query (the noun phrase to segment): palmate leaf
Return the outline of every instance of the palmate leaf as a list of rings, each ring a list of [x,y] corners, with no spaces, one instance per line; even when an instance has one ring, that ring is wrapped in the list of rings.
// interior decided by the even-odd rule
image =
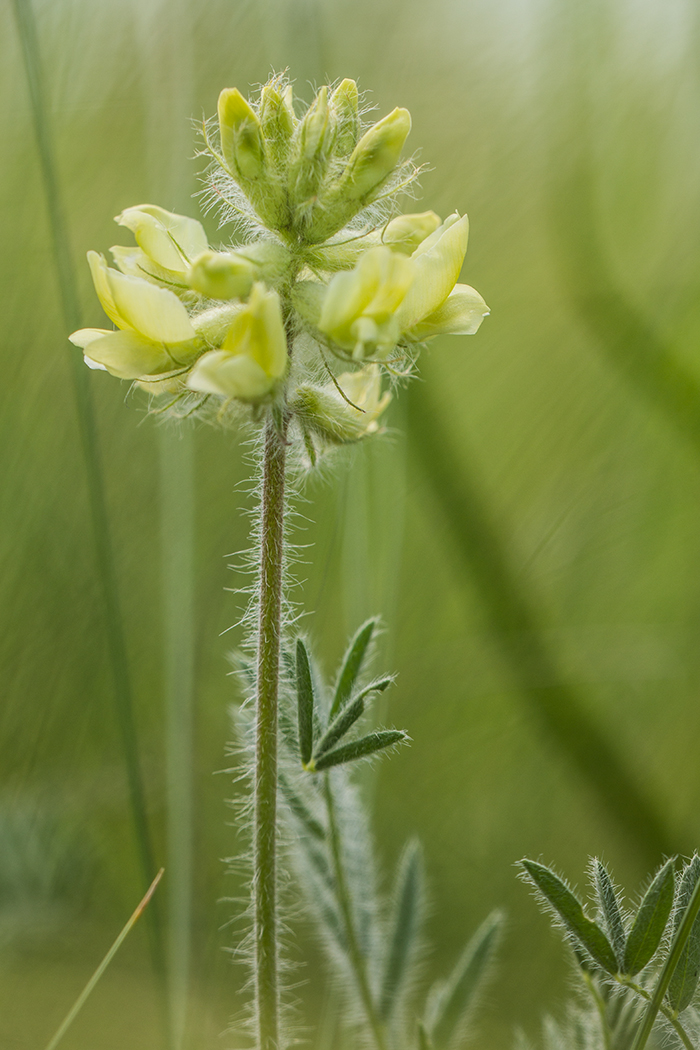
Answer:
[[[377,625],[377,619],[373,618],[364,623],[358,630],[352,639],[344,656],[337,682],[333,701],[331,707],[330,716],[332,720],[351,695],[353,688],[360,672]]]
[[[651,883],[642,901],[629,934],[624,954],[623,971],[630,975],[635,975],[649,963],[659,946],[669,918],[673,904],[675,887],[674,860],[670,859],[660,869]]]
[[[381,981],[378,1008],[381,1021],[388,1022],[396,1011],[412,962],[415,957],[422,919],[423,901],[423,863],[420,845],[415,839],[405,848],[399,863],[394,894],[394,907],[387,939],[387,949]]]
[[[608,871],[599,859],[595,859],[592,864],[592,878],[598,900],[608,934],[619,966],[622,967],[625,954],[626,942],[626,935],[625,926],[620,906],[612,879]]]
[[[679,1013],[689,1006],[695,992],[700,974],[700,914],[694,922],[669,984],[667,998],[672,1008]],[[673,925],[674,933],[678,930],[693,895],[694,890],[700,878],[700,856],[695,854],[685,868],[683,872],[677,894]]]
[[[364,712],[366,704],[366,697],[371,693],[377,691],[384,691],[393,681],[392,676],[372,683],[360,692],[354,700],[346,702],[319,741],[314,750],[314,756],[315,760],[334,746],[360,718]]]
[[[617,960],[607,937],[597,924],[586,917],[581,903],[558,876],[547,867],[529,859],[523,859],[520,863],[528,877],[562,922],[566,929],[599,965],[608,972],[614,974],[618,971]]]
[[[443,982],[437,982],[429,992],[424,1024],[433,1046],[440,1048],[447,1046],[466,1020],[489,968],[499,939],[503,923],[503,913],[494,910],[487,918],[468,943],[448,979]]]

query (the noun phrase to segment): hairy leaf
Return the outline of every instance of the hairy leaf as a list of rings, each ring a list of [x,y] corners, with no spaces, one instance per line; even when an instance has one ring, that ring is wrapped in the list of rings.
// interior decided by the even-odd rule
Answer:
[[[343,707],[340,711],[318,743],[314,752],[314,759],[316,763],[320,756],[331,749],[349,730],[362,715],[365,709],[364,695],[361,695]]]
[[[389,1021],[397,1006],[416,951],[422,918],[423,872],[422,851],[419,843],[415,840],[408,844],[399,863],[394,895],[394,908],[387,940],[387,951],[381,981],[378,1008],[380,1017],[385,1023]]]
[[[365,757],[398,743],[407,741],[409,736],[402,730],[379,730],[325,753],[315,761],[315,769],[319,771]]]
[[[566,929],[586,950],[593,959],[609,973],[617,973],[618,967],[614,952],[605,934],[596,923],[586,917],[581,903],[555,873],[545,866],[531,860],[525,859],[519,862],[531,880],[550,906],[560,918]]]
[[[618,964],[621,968],[625,956],[626,940],[626,932],[621,910],[612,880],[608,871],[601,861],[594,859],[592,868],[593,880],[599,904]]]
[[[301,822],[312,837],[322,841],[326,838],[325,830],[318,820],[314,817],[300,797],[292,788],[283,773],[280,773],[278,782],[281,793],[294,816]]]
[[[296,674],[297,694],[299,751],[302,764],[307,765],[312,756],[313,748],[314,724],[314,694],[307,650],[302,639],[298,639],[296,646]]]
[[[334,717],[349,698],[362,667],[370,643],[377,624],[377,619],[370,619],[361,626],[351,641],[345,654],[337,682],[330,713],[330,718]]]
[[[503,923],[503,914],[496,910],[487,918],[468,943],[447,981],[438,983],[431,989],[426,1010],[426,1028],[435,1047],[445,1047],[463,1024],[475,1000],[476,995],[486,974],[499,938]]]
[[[693,925],[669,984],[667,998],[672,1008],[679,1013],[689,1006],[695,992],[700,974],[700,914]],[[678,930],[684,915],[689,905],[696,885],[700,877],[700,856],[696,853],[684,869],[679,886],[674,914],[674,933]]]
[[[624,972],[634,976],[647,965],[655,953],[661,941],[673,904],[675,886],[674,867],[674,860],[670,859],[659,870],[648,889],[642,901],[630,931],[624,955]]]

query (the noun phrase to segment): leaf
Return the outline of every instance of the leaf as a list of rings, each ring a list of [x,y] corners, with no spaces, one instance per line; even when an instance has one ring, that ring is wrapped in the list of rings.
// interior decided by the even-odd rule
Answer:
[[[379,730],[354,741],[327,752],[321,756],[314,763],[316,772],[368,756],[378,751],[399,743],[408,741],[408,735],[403,730]]]
[[[604,865],[599,860],[595,859],[592,866],[592,876],[598,900],[612,944],[618,965],[622,967],[626,945],[626,934],[624,921],[613,883],[609,873]]]
[[[663,936],[673,904],[675,887],[674,866],[674,859],[670,859],[663,865],[654,878],[642,901],[630,931],[624,955],[623,972],[634,976],[647,965],[655,953]]]
[[[304,642],[299,638],[296,645],[296,677],[297,691],[299,751],[302,764],[306,766],[310,760],[313,752],[314,700],[314,694],[308,655]]]
[[[349,730],[362,715],[365,709],[364,697],[362,694],[353,701],[345,705],[320,740],[314,752],[314,759],[316,763],[320,756],[331,749]]]
[[[378,1010],[381,1020],[387,1024],[395,1010],[415,953],[422,919],[423,888],[423,864],[420,844],[415,840],[408,844],[399,863],[395,889],[394,904],[383,975],[381,980]]]
[[[534,861],[524,859],[520,863],[532,882],[559,917],[569,933],[577,939],[595,961],[608,972],[614,974],[619,970],[614,952],[605,934],[598,926],[584,915],[583,906],[557,875],[548,868]]]
[[[291,787],[283,773],[280,773],[278,778],[279,788],[290,810],[305,827],[310,835],[319,840],[325,841],[326,835],[325,830],[318,820],[314,817],[300,797]]]
[[[669,984],[667,995],[668,1000],[674,1010],[679,1013],[689,1005],[694,995],[700,974],[700,914],[693,925]],[[700,856],[696,853],[683,871],[677,895],[673,927],[676,932],[690,903],[696,885],[700,877]]]
[[[442,1047],[447,1045],[454,1034],[464,1023],[489,966],[503,926],[503,915],[499,910],[491,913],[469,941],[446,982],[437,982],[431,990],[426,1010],[426,1028],[435,1046]]]
[[[360,627],[351,641],[345,654],[337,682],[333,701],[330,712],[330,717],[333,718],[350,697],[355,683],[360,672],[377,623],[377,619],[370,619]]]

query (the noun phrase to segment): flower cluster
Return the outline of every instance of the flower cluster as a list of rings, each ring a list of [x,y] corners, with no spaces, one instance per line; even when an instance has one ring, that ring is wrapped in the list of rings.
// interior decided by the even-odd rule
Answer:
[[[128,208],[115,220],[134,234],[136,247],[112,247],[113,267],[95,251],[87,256],[102,308],[117,329],[81,329],[70,337],[84,352],[86,363],[158,394],[168,392],[171,405],[187,399],[189,412],[214,404],[221,419],[228,404],[244,403],[259,411],[276,405],[299,423],[309,448],[312,435],[323,445],[350,442],[375,432],[390,395],[381,393],[382,373],[405,374],[421,343],[440,334],[474,334],[488,310],[481,296],[470,286],[457,283],[467,247],[468,221],[455,213],[443,221],[433,212],[395,215],[397,194],[415,177],[415,168],[400,157],[411,126],[409,112],[398,108],[366,129],[362,128],[357,86],[351,79],[320,90],[302,117],[297,115],[289,82],[277,76],[264,85],[257,100],[249,103],[236,88],[223,90],[218,103],[218,125],[203,128],[212,164],[209,177],[212,198],[225,207],[225,218],[240,219],[248,239],[224,250],[213,250],[199,221],[148,204]],[[336,376],[334,361],[352,369]]]

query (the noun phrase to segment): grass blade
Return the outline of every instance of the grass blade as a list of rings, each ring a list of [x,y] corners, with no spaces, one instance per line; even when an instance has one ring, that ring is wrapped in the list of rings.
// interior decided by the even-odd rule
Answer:
[[[377,619],[371,619],[361,626],[351,641],[344,657],[338,679],[329,717],[333,718],[347,701],[350,696],[365,659],[372,637],[377,625]]]
[[[129,933],[149,903],[165,870],[161,868],[141,901],[123,928],[55,1034],[47,1046],[45,1050],[55,1050],[77,1016]]]
[[[98,579],[103,607],[117,718],[123,747],[133,821],[144,883],[148,882],[155,865],[145,797],[133,703],[132,689],[116,577],[110,527],[105,499],[97,433],[88,370],[84,365],[81,354],[70,347],[70,354],[78,422],[85,468]],[[48,98],[31,0],[12,0],[26,75],[43,185],[46,198],[55,269],[67,333],[81,327],[81,313],[67,225],[54,156],[54,150],[46,102]],[[164,973],[164,952],[158,904],[150,909],[154,963],[159,973]]]
[[[441,418],[428,401],[423,387],[414,383],[407,391],[410,408],[407,429],[413,455],[421,466],[431,494],[431,503],[439,508],[451,532],[463,565],[475,584],[517,691],[544,732],[551,738],[597,796],[605,812],[610,814],[633,841],[640,853],[655,867],[661,855],[676,853],[660,814],[617,752],[586,711],[579,693],[565,681],[542,636],[537,607],[519,583],[517,567],[512,563],[482,491],[470,473],[462,451],[459,456],[453,450]],[[546,688],[533,687],[532,680],[549,683]]]

